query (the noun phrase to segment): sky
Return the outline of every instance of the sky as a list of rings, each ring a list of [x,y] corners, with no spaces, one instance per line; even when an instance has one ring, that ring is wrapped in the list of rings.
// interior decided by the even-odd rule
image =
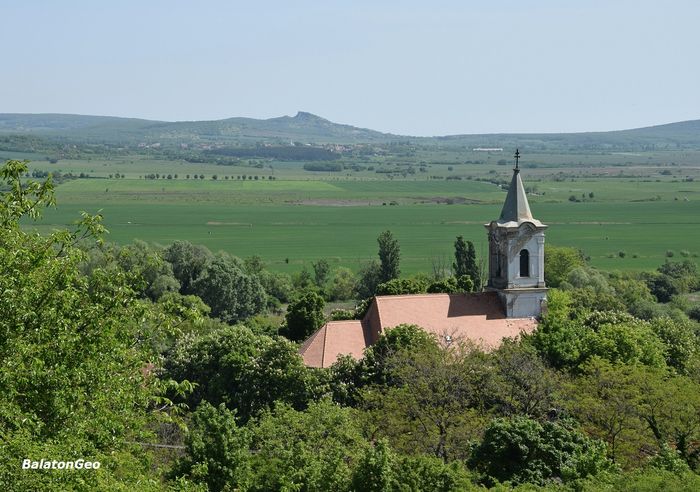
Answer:
[[[135,117],[168,121],[220,119],[237,116],[267,118],[307,111],[336,122],[398,134],[422,136],[472,133],[600,131],[631,128],[700,118],[700,3],[696,0],[635,1],[615,0],[497,0],[427,1],[397,0],[239,1],[121,0],[117,2],[29,0],[0,0],[0,41],[3,72],[0,78],[0,113],[68,113]]]

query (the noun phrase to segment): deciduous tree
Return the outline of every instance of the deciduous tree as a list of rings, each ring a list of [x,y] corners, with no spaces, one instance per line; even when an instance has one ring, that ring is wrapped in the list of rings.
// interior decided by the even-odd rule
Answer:
[[[318,294],[312,291],[309,291],[302,294],[296,299],[291,302],[287,307],[285,335],[291,340],[296,341],[302,341],[322,326],[325,320],[323,310],[325,303],[324,299]]]

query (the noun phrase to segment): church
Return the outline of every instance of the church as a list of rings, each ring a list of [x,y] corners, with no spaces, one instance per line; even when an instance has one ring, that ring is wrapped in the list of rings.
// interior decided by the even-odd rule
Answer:
[[[415,324],[437,337],[441,343],[448,345],[456,340],[470,340],[486,350],[498,347],[504,338],[532,332],[545,307],[547,291],[544,278],[544,246],[546,226],[532,216],[518,166],[520,154],[516,151],[516,163],[505,201],[499,218],[485,225],[488,232],[489,252],[488,284],[484,292],[453,294],[418,294],[375,297],[362,320],[330,321],[310,336],[301,346],[300,352],[306,365],[312,367],[329,367],[342,355],[349,355],[357,359],[362,357],[364,349],[376,342],[382,333],[400,324]]]

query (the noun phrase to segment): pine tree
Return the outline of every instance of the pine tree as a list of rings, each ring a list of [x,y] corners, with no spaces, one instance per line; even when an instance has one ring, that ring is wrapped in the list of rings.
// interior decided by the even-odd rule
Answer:
[[[477,262],[475,249],[474,245],[471,241],[467,241],[467,269],[466,273],[472,280],[476,289],[480,291],[481,285],[481,276],[479,267]]]
[[[464,240],[463,236],[459,235],[456,239],[454,244],[455,250],[455,261],[453,264],[453,272],[455,277],[460,277],[467,274],[468,260],[467,244]]]
[[[388,230],[381,233],[377,239],[379,246],[379,250],[378,254],[381,262],[380,269],[380,284],[399,277],[400,273],[399,265],[400,257],[400,248],[398,242],[393,236],[392,232]]]
[[[474,246],[471,241],[465,241],[463,236],[458,236],[454,244],[455,248],[455,261],[453,264],[454,276],[458,278],[465,275],[469,276],[472,280],[476,289],[480,289],[481,285],[480,278],[480,273],[476,258],[476,254]]]

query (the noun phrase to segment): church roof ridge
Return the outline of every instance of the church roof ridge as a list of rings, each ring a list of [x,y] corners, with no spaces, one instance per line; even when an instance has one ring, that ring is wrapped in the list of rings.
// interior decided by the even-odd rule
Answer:
[[[467,292],[445,293],[428,293],[408,294],[386,295],[376,295],[375,297],[378,299],[393,299],[409,297],[412,298],[429,297],[452,296],[470,296],[486,294],[491,294],[485,291],[483,292]]]

